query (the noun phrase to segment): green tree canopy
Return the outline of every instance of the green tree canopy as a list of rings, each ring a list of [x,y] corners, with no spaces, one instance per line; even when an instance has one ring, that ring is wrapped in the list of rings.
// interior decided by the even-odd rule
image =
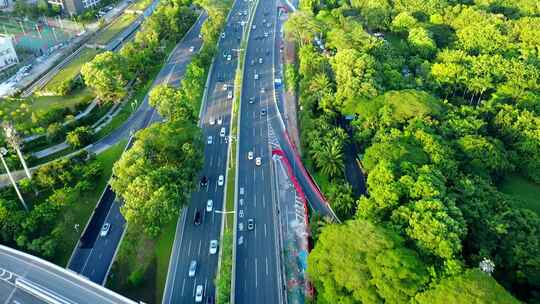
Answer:
[[[308,273],[310,278],[314,283],[320,296],[321,303],[375,303],[385,301],[389,303],[404,303],[410,299],[429,282],[429,277],[426,267],[414,251],[405,248],[403,240],[396,234],[364,220],[354,220],[341,225],[326,225],[319,237],[317,246],[311,253],[308,260]]]
[[[415,297],[415,301],[420,304],[435,304],[458,303],[474,303],[483,304],[496,303],[507,304],[520,303],[491,277],[477,269],[471,269],[462,274],[444,279],[433,288],[425,292],[419,294]]]

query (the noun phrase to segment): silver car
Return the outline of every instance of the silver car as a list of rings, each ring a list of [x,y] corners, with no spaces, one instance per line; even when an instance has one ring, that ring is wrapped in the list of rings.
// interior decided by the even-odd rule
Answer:
[[[193,260],[190,262],[188,276],[190,277],[194,277],[196,273],[197,266],[197,262],[194,260]]]

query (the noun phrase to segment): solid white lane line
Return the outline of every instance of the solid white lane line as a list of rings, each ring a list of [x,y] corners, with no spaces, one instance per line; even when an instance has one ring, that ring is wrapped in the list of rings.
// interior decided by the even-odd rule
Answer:
[[[194,279],[193,288],[192,296],[195,296],[196,286],[196,279]]]
[[[267,257],[266,257],[265,258],[266,275],[268,276],[269,274],[268,259]]]
[[[267,225],[265,222],[264,227],[264,234],[266,238],[267,235]]]
[[[258,274],[257,270],[258,262],[256,257],[255,259],[255,286],[257,289],[258,285]]]
[[[181,292],[181,296],[183,297],[185,289],[185,287],[186,279],[184,278],[183,280]]]
[[[266,208],[265,200],[265,196],[263,194],[262,198],[263,208]]]
[[[199,241],[198,255],[200,256],[201,250],[202,240]]]
[[[190,239],[188,246],[188,257],[190,254],[192,241]]]

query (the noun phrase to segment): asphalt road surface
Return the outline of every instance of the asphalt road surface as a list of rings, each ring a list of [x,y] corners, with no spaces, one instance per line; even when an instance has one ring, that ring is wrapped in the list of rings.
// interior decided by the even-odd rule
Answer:
[[[248,16],[240,16],[239,12],[247,10],[250,2],[242,1],[235,1],[228,18],[224,38],[220,39],[216,56],[209,77],[206,100],[203,104],[200,123],[205,139],[204,163],[201,176],[205,176],[209,179],[208,186],[204,187],[199,186],[198,191],[192,193],[189,206],[184,208],[178,225],[170,263],[168,277],[163,299],[163,303],[189,303],[194,302],[195,289],[197,285],[202,285],[204,289],[204,298],[215,297],[215,290],[214,281],[216,274],[218,262],[218,254],[209,254],[209,245],[211,240],[220,240],[224,193],[227,181],[225,180],[227,161],[227,156],[230,139],[231,114],[234,90],[234,81],[242,32],[239,20],[246,20]],[[197,262],[196,274],[192,277],[188,276],[189,265],[192,260]],[[193,224],[197,209],[202,217],[202,222],[198,225]],[[207,200],[212,200],[212,211],[206,211]],[[218,179],[221,174],[224,178],[223,186],[218,185]],[[210,135],[213,143],[208,144]],[[223,127],[224,137],[220,134]]]
[[[70,303],[84,303],[93,304],[98,303],[109,304],[124,303],[135,304],[135,302],[102,287],[81,277],[74,273],[43,260],[10,248],[0,245],[0,302],[7,304]]]
[[[236,304],[265,303],[282,303],[282,290],[280,278],[279,255],[276,233],[276,202],[272,179],[271,161],[270,120],[276,116],[273,98],[274,82],[272,69],[274,53],[273,37],[275,28],[276,4],[275,0],[260,0],[250,32],[246,56],[240,114],[238,179],[236,225],[236,241],[234,298]],[[254,230],[248,230],[247,223],[251,218],[254,222]],[[262,158],[260,166],[255,163],[258,157]],[[251,151],[254,159],[247,159]]]
[[[67,267],[99,284],[104,284],[116,251],[125,228],[125,220],[119,211],[120,205],[116,200],[116,196],[112,191],[104,198],[109,200],[106,204],[112,206],[107,211],[104,221],[94,229],[88,232],[92,234],[95,241],[91,246],[77,247]],[[196,50],[200,49],[202,42],[198,37],[202,25],[207,16],[204,12],[192,28],[175,48],[155,80],[153,86],[165,82],[177,87],[194,53],[188,49],[193,45]],[[119,128],[111,134],[94,145],[89,151],[96,152],[100,149],[105,149],[123,139],[129,137],[130,133],[148,126],[152,122],[160,119],[155,110],[148,104],[148,94],[137,111]],[[105,222],[110,223],[111,227],[108,235],[104,237],[99,236],[99,229]]]

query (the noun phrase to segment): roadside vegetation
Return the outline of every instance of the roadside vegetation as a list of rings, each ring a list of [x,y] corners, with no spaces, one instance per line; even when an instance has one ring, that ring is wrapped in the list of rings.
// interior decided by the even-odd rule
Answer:
[[[308,273],[317,291],[317,301],[332,303],[343,302],[496,303],[538,302],[540,297],[540,219],[537,213],[539,200],[522,193],[537,188],[540,183],[540,65],[538,31],[539,8],[526,1],[475,1],[358,1],[346,2],[300,0],[300,10],[290,16],[283,31],[298,45],[298,78],[301,136],[303,156],[317,180],[324,180],[322,188],[332,207],[345,223],[339,226],[319,219],[311,226],[317,233],[317,241],[309,259]],[[346,189],[344,155],[347,143],[358,146],[362,155],[357,155],[367,176],[368,193],[357,199]],[[485,266],[493,263],[494,269],[491,277],[478,270],[480,263]],[[354,117],[350,124],[344,122],[344,116]]]
[[[116,165],[114,169],[114,176],[111,184],[114,190],[124,201],[121,211],[128,223],[125,239],[122,243],[110,277],[114,279],[107,284],[113,289],[129,297],[151,303],[160,303],[167,274],[169,261],[180,210],[188,203],[191,192],[196,189],[198,173],[203,163],[203,146],[202,135],[197,123],[209,67],[215,51],[215,43],[223,24],[214,24],[225,20],[222,16],[225,12],[212,6],[208,7],[201,3],[195,2],[207,10],[209,17],[203,26],[203,46],[200,52],[194,56],[186,71],[179,88],[174,88],[166,84],[157,85],[149,94],[149,102],[166,121],[154,124],[135,134],[135,142]],[[174,4],[158,10],[164,13],[162,18],[173,15],[167,9],[174,11],[178,9]],[[108,88],[107,94],[117,94],[114,89]],[[133,65],[132,71],[147,67]],[[131,55],[141,51],[134,46]],[[171,33],[172,29],[163,28],[164,33]],[[158,24],[155,20],[150,24]],[[127,60],[133,60],[127,55]]]
[[[25,179],[18,183],[29,208],[28,212],[24,211],[12,187],[7,187],[0,190],[0,243],[31,253],[51,261],[61,266],[65,266],[94,207],[112,172],[113,163],[118,159],[125,145],[124,140],[96,157],[85,153],[81,153],[71,158],[58,160],[39,168],[33,175],[32,180]]]

